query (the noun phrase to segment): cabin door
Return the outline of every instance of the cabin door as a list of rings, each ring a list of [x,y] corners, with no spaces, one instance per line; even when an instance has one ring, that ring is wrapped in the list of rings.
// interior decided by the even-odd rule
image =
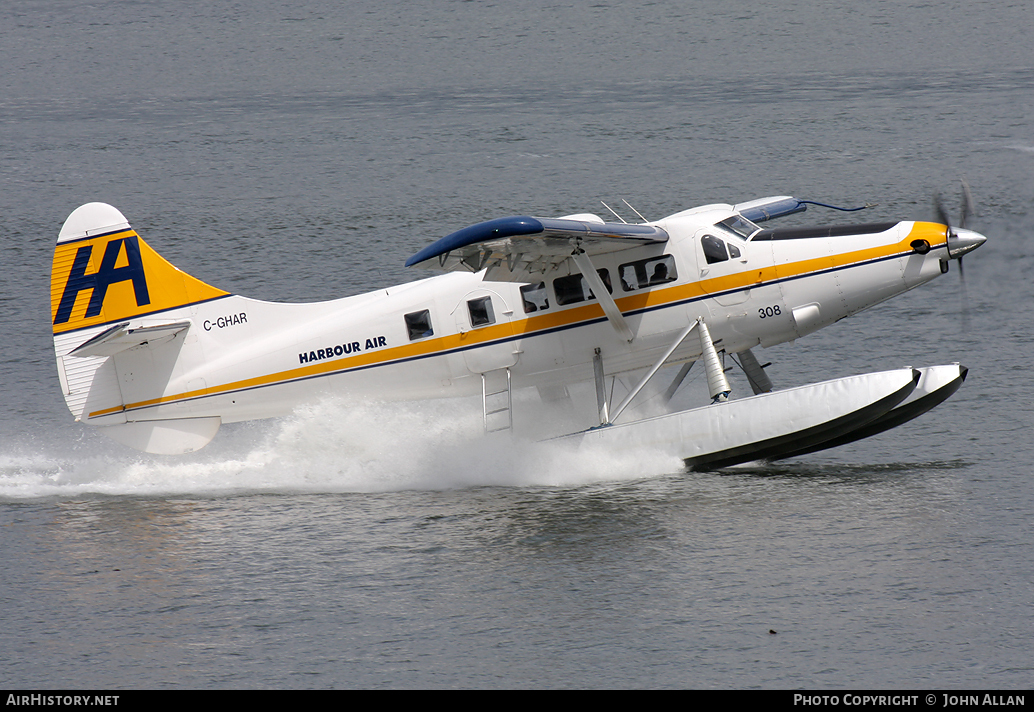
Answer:
[[[520,352],[512,323],[513,311],[499,293],[488,289],[478,289],[467,294],[456,307],[453,313],[459,334],[462,355],[467,368],[473,373],[481,374],[514,366],[518,359]]]
[[[733,306],[745,302],[750,296],[749,284],[744,284],[744,273],[748,270],[747,259],[748,243],[714,228],[708,228],[698,232],[695,241],[695,252],[702,288],[707,292],[722,306]]]

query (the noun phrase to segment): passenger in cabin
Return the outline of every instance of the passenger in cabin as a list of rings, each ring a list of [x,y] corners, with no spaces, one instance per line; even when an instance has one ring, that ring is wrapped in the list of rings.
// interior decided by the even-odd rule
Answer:
[[[656,266],[653,274],[650,280],[650,285],[660,284],[669,281],[667,266],[664,262],[659,262]]]
[[[674,260],[671,255],[664,255],[660,257],[649,258],[625,264],[619,266],[619,271],[622,289],[626,292],[645,288],[655,285],[675,281],[677,277],[677,272]]]

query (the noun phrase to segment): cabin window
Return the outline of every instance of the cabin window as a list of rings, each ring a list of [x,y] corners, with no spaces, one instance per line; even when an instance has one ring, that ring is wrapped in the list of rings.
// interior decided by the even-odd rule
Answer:
[[[595,299],[595,297],[584,278],[581,274],[575,274],[564,277],[558,278],[553,281],[554,291],[558,305],[565,305]],[[608,269],[601,269],[597,271],[609,293],[613,291]]]
[[[472,327],[479,327],[495,323],[495,318],[491,298],[487,296],[481,298],[473,299],[467,301],[470,320]]]
[[[548,295],[544,282],[540,282],[537,284],[531,284],[525,285],[520,288],[525,313],[529,313],[549,308]]]
[[[671,255],[664,255],[660,257],[650,258],[620,265],[619,272],[623,291],[632,291],[650,286],[671,282],[677,280],[677,272],[674,259]]]
[[[729,258],[725,242],[709,234],[705,234],[700,240],[707,264],[712,264],[728,260]]]
[[[405,320],[410,341],[431,336],[433,335],[433,330],[431,322],[429,310],[424,310],[418,312],[410,313],[405,315]]]

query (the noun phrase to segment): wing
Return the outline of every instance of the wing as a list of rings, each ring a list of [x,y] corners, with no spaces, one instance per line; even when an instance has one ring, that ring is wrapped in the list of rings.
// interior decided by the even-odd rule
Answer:
[[[667,242],[668,234],[662,229],[654,226],[603,222],[598,216],[585,214],[558,218],[537,218],[525,216],[506,217],[473,225],[453,233],[428,246],[406,261],[407,266],[476,272],[487,268],[486,279],[493,281],[525,282],[538,281],[542,275],[561,266],[577,253],[586,253],[589,257],[635,248],[646,244]]]

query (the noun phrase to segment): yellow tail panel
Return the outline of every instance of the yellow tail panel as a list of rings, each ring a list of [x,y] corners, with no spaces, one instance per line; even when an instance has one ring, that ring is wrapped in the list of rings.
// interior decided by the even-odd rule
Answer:
[[[51,314],[54,335],[163,311],[225,296],[229,293],[210,286],[176,268],[147,245],[130,226],[118,210],[103,203],[91,203],[81,207],[70,215],[60,233],[53,260],[51,283]]]

